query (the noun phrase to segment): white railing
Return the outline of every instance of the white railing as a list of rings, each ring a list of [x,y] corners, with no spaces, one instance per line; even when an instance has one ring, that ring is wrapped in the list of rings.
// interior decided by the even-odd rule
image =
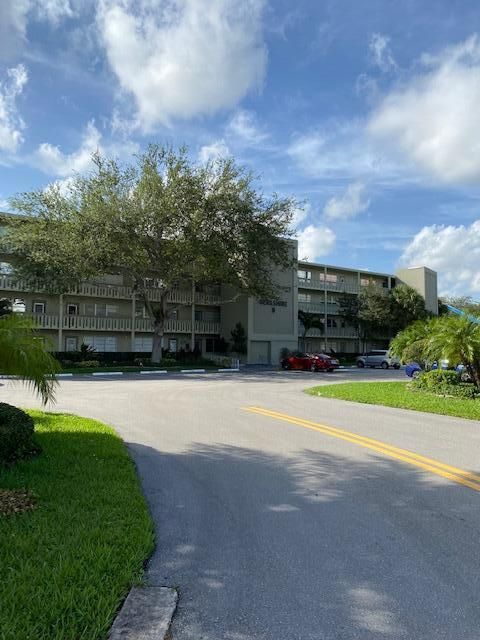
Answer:
[[[325,303],[318,303],[298,302],[298,308],[303,311],[310,313],[317,313],[323,315],[325,312]],[[333,303],[327,303],[327,313],[332,315],[338,313],[338,306]]]
[[[129,332],[132,328],[132,322],[131,318],[98,317],[92,316],[69,315],[62,318],[62,329],[69,330],[83,330],[94,331]],[[60,329],[60,319],[58,315],[34,314],[32,317],[38,326],[43,329]],[[191,333],[192,327],[191,321],[185,320],[168,320],[165,325],[165,333]],[[215,322],[199,321],[195,321],[195,334],[219,334],[220,330],[220,324]],[[153,322],[149,319],[136,318],[135,321],[135,331],[140,332],[149,332],[153,331]]]
[[[347,327],[344,328],[340,327],[337,328],[333,327],[327,327],[326,332],[322,332],[321,330],[313,328],[309,330],[306,339],[310,338],[319,337],[321,338],[326,336],[328,340],[328,338],[357,338],[357,335],[355,329]],[[303,334],[302,333],[301,327],[299,327],[299,335]]]
[[[332,282],[314,279],[310,279],[298,278],[298,287],[325,291],[333,291],[343,293],[352,293],[354,294],[359,293],[359,287],[357,283],[352,281],[336,282]]]
[[[106,284],[82,283],[68,292],[68,295],[102,298],[124,299],[131,300],[133,295],[133,287]],[[0,276],[0,290],[24,292],[45,292],[45,287],[37,282],[29,282],[10,276]],[[192,291],[178,289],[170,291],[167,298],[168,303],[191,304],[192,300]],[[221,304],[221,300],[220,296],[196,292],[194,301],[198,304],[213,305],[217,305]],[[160,301],[160,291],[153,288],[149,290],[149,298],[154,302]]]

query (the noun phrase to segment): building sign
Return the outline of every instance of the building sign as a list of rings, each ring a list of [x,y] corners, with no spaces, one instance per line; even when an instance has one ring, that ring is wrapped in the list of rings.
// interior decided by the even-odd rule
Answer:
[[[274,307],[287,307],[287,301],[282,300],[278,299],[258,299],[258,304]]]

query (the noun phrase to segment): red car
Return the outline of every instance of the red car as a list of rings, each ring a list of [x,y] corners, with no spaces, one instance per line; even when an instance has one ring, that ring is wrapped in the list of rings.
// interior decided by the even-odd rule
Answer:
[[[339,361],[326,354],[307,354],[300,352],[296,352],[281,361],[281,367],[285,370],[296,370],[325,371],[332,372],[339,367]]]

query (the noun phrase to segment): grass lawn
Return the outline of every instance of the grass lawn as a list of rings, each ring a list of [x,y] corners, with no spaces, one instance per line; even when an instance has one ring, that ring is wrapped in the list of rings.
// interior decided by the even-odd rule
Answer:
[[[407,382],[354,382],[312,387],[305,392],[312,395],[370,404],[374,404],[465,418],[476,420],[480,420],[480,399],[470,399],[441,397],[421,391],[411,391],[407,386]]]
[[[7,469],[0,469],[0,489],[27,489],[34,497],[36,508],[19,514],[0,516],[0,638],[20,640],[90,640],[105,639],[116,612],[132,584],[142,581],[143,567],[154,546],[153,525],[137,477],[135,468],[123,442],[110,427],[96,421],[64,414],[55,414],[32,411],[36,427],[36,439],[44,451],[40,456]]]

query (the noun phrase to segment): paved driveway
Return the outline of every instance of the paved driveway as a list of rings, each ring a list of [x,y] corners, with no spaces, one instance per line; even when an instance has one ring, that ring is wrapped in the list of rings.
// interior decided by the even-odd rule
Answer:
[[[364,639],[475,640],[480,639],[479,576],[480,493],[438,474],[365,447],[354,436],[360,434],[464,470],[480,472],[480,423],[305,396],[301,390],[315,382],[350,379],[403,379],[403,373],[349,370],[331,375],[292,372],[183,376],[147,380],[143,378],[70,380],[62,382],[56,410],[76,412],[112,423],[127,441],[138,466],[157,527],[157,549],[150,563],[149,580],[155,584],[179,587],[180,602],[172,630],[172,640],[360,640]],[[353,437],[344,440],[296,422],[244,410],[253,406],[350,432]],[[32,406],[23,388],[6,386],[0,392],[3,400]]]

